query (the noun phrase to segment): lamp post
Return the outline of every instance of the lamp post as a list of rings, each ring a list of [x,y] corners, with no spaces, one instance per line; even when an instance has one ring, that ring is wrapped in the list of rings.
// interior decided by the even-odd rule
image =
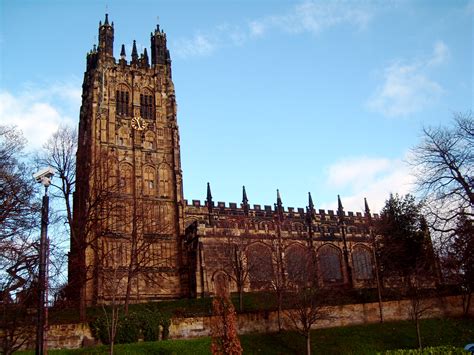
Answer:
[[[45,193],[42,200],[41,223],[40,249],[39,256],[38,296],[37,323],[37,332],[35,353],[40,355],[47,354],[46,332],[47,324],[47,308],[46,304],[47,300],[48,278],[47,267],[48,251],[49,247],[48,243],[47,232],[49,208],[49,203],[48,188],[51,184],[51,180],[55,172],[53,168],[49,167],[39,171],[33,175],[34,179],[45,187]]]

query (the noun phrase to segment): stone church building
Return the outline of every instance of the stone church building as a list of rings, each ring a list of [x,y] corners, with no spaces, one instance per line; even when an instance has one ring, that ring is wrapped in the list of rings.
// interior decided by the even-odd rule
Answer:
[[[364,213],[345,213],[339,198],[337,211],[316,209],[309,194],[306,208],[284,208],[279,192],[273,205],[250,205],[244,186],[241,203],[227,203],[214,201],[208,184],[206,200],[186,200],[183,195],[183,174],[181,169],[180,144],[175,92],[166,35],[158,26],[151,34],[151,50],[139,54],[134,41],[130,61],[122,44],[119,59],[114,58],[114,25],[106,15],[104,23],[99,23],[99,41],[87,55],[87,67],[84,75],[77,158],[77,183],[74,199],[75,236],[71,241],[69,264],[69,280],[76,297],[83,298],[88,305],[128,298],[132,302],[170,298],[199,297],[214,294],[219,286],[234,292],[241,288],[245,291],[267,290],[298,279],[298,272],[311,254],[316,265],[314,277],[322,288],[335,286],[362,288],[375,286],[374,257],[370,232],[371,216],[367,204]]]

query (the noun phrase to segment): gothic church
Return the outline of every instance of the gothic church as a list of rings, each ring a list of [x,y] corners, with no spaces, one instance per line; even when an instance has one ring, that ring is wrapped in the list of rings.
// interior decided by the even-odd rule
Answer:
[[[89,305],[127,299],[131,302],[184,297],[199,297],[214,294],[219,286],[233,292],[241,288],[246,292],[272,289],[276,281],[289,282],[297,277],[298,264],[303,263],[309,250],[316,258],[318,284],[322,287],[375,287],[373,243],[369,233],[371,217],[367,204],[365,213],[345,213],[339,198],[337,211],[316,210],[309,194],[307,208],[284,208],[279,192],[274,205],[250,205],[244,187],[240,204],[214,201],[208,184],[206,202],[184,200],[180,156],[180,143],[175,94],[166,35],[158,26],[151,34],[151,50],[139,54],[134,41],[131,60],[127,60],[123,44],[118,61],[114,56],[114,25],[106,15],[104,23],[99,23],[99,42],[87,55],[87,68],[84,75],[77,158],[77,181],[74,202],[75,237],[71,239],[71,250],[69,258],[69,279],[76,296]]]

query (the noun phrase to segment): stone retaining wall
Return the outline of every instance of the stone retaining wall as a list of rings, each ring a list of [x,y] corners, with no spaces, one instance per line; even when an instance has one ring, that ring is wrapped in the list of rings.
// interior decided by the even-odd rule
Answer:
[[[365,304],[355,304],[327,307],[331,318],[318,321],[312,328],[322,328],[379,322],[379,310],[378,303],[369,303]],[[70,324],[50,325],[48,335],[48,345],[49,349],[62,348],[78,348],[95,344],[88,324]],[[238,328],[239,334],[258,332],[273,332],[278,330],[277,312],[267,312],[263,311],[237,315]],[[170,338],[188,338],[208,336],[210,332],[210,316],[203,317],[181,318],[173,318],[170,327]],[[436,298],[424,300],[432,305],[427,315],[428,318],[445,317],[454,317],[462,315],[462,300],[460,296],[449,296],[451,297]],[[392,301],[383,303],[384,317],[385,321],[410,320],[409,308],[410,309],[409,301]],[[290,328],[288,321],[283,318],[283,328]],[[32,343],[28,343],[28,348],[34,348],[34,338]],[[474,307],[470,307],[470,314],[474,315]]]
[[[368,323],[376,323],[380,321],[379,314],[379,307],[378,303],[368,303],[366,304],[353,304],[327,307],[330,318],[321,320],[314,324],[313,329],[352,325]],[[254,313],[237,314],[238,329],[239,334],[243,334],[257,332],[261,333],[278,331],[278,321],[277,312],[254,312]],[[190,338],[195,337],[208,336],[210,331],[210,317],[196,317],[192,318],[173,318],[170,328],[170,338]],[[458,296],[449,296],[451,297],[435,298],[424,301],[432,305],[426,316],[427,318],[448,317],[456,317],[462,315],[462,299]],[[389,321],[405,320],[410,319],[410,301],[404,300],[402,301],[391,301],[383,303],[383,308],[384,320]],[[290,330],[291,326],[283,315],[283,327]],[[470,313],[474,315],[474,310],[471,306]]]

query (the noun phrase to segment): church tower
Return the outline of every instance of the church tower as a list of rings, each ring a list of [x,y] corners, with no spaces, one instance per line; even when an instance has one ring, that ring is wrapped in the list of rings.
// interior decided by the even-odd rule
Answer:
[[[182,274],[181,237],[183,233],[183,195],[179,135],[174,87],[171,72],[171,62],[164,31],[158,27],[151,34],[151,64],[146,47],[139,56],[135,40],[132,47],[131,60],[127,62],[125,46],[121,46],[120,59],[116,60],[114,56],[114,26],[106,15],[104,23],[99,23],[99,42],[87,55],[87,67],[84,75],[77,158],[77,186],[74,199],[74,218],[75,224],[71,246],[69,272],[70,282],[78,298],[82,299],[87,305],[110,302],[112,298],[137,302],[149,299],[174,298],[187,294],[186,282]]]

